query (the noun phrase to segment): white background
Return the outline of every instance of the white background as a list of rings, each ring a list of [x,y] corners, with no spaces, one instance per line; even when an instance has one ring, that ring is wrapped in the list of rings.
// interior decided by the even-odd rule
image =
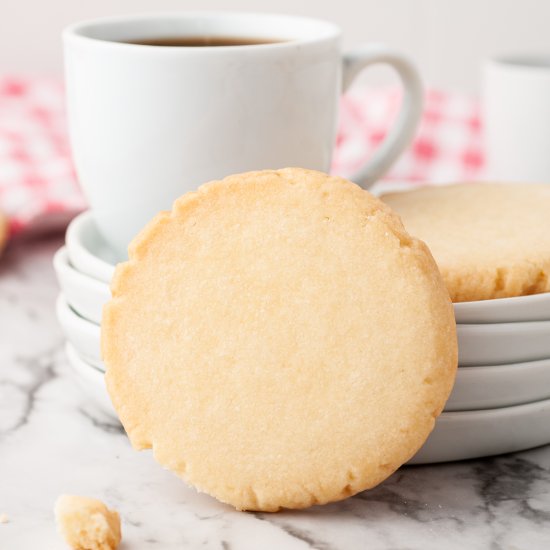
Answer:
[[[550,53],[550,1],[544,0],[255,0],[0,0],[0,72],[33,73],[49,74],[62,72],[60,32],[65,25],[76,20],[114,14],[150,11],[183,10],[226,10],[271,11],[301,14],[333,20],[344,29],[344,45],[349,46],[366,41],[378,41],[385,42],[408,52],[417,62],[427,83],[444,88],[474,92],[478,90],[480,65],[484,57],[501,52],[521,51]],[[387,78],[385,74],[375,74],[373,78],[379,80]]]

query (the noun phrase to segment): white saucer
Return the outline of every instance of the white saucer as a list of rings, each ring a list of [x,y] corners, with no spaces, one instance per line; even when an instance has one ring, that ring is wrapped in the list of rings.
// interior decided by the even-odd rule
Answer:
[[[476,458],[522,450],[550,443],[550,399],[524,405],[479,411],[455,412],[443,412],[437,420],[435,428],[422,448],[408,464],[424,464]],[[103,373],[81,357],[71,345],[67,344],[67,355],[82,388],[104,412],[116,418],[116,414],[106,390]]]
[[[509,323],[482,325],[457,325],[459,344],[459,365],[465,366],[498,365],[517,363],[524,363],[550,358],[550,322]],[[65,334],[80,354],[95,361],[100,361],[100,326],[81,317],[70,307],[63,295],[60,295],[57,302],[57,314]],[[485,384],[494,384],[487,378],[488,374],[480,372],[476,375],[470,375]],[[466,401],[460,396],[461,403]],[[492,398],[498,398],[496,392]],[[507,384],[502,378],[502,385]],[[505,372],[512,372],[511,368]],[[488,366],[488,369],[497,368]]]
[[[92,214],[89,210],[75,217],[68,226],[66,236],[66,245],[70,262],[75,269],[87,275],[103,282],[110,283],[116,263],[126,260],[123,258],[118,258],[99,233],[94,223]]]
[[[103,412],[118,420],[118,416],[115,411],[107,392],[105,385],[103,372],[88,362],[81,358],[73,346],[67,342],[65,349],[68,360],[73,369],[77,382],[81,388]]]
[[[485,324],[457,324],[459,365],[464,366],[495,365],[501,364],[534,361],[550,357],[550,321]]]
[[[84,274],[72,267],[69,261],[66,247],[61,247],[54,256],[53,263],[61,289],[67,301],[73,309],[82,317],[94,323],[101,324],[102,309],[103,305],[111,298],[110,290],[108,284]]]
[[[462,367],[458,369],[456,380],[450,397],[445,406],[445,411],[464,411],[507,407],[546,399],[550,399],[550,358],[538,361],[503,365],[468,367]]]
[[[116,263],[127,260],[124,258],[118,258],[99,233],[94,222],[92,212],[86,211],[75,217],[68,226],[66,238],[66,243],[70,263],[79,271],[96,279],[109,283],[112,277]],[[458,303],[454,304],[455,315],[457,323],[464,324],[475,324],[550,320],[550,292],[535,295],[480,301]]]
[[[550,443],[550,399],[523,405],[479,411],[455,412],[443,412],[437,420],[435,428],[422,448],[409,462],[409,464],[424,464],[478,458],[529,449]]]
[[[58,320],[67,339],[77,351],[82,356],[96,362],[100,362],[100,329],[99,325],[93,323],[79,316],[69,305],[63,294],[59,294],[56,303],[56,312]]]
[[[480,409],[489,409],[517,405],[550,398],[550,358],[539,361],[501,365],[464,367],[458,369],[455,385],[444,411],[466,411]],[[95,367],[103,371],[106,370],[100,358],[100,327],[79,317],[69,306],[60,294],[57,305],[59,318],[67,337],[80,355],[85,357],[87,362],[93,363]]]
[[[537,321],[550,320],[550,292],[532,295],[489,300],[457,303],[454,304],[456,322],[464,324],[495,323],[514,322]]]

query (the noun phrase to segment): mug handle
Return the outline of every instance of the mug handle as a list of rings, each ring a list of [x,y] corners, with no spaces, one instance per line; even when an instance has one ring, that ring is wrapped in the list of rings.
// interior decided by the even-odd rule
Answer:
[[[406,56],[382,45],[374,44],[359,47],[343,55],[343,92],[349,87],[355,78],[364,68],[377,63],[384,63],[392,66],[399,76],[404,92],[401,108],[394,126],[369,160],[354,174],[349,178],[363,187],[367,188],[388,171],[396,159],[413,139],[415,133],[421,117],[423,106],[423,88],[421,78],[413,63]]]

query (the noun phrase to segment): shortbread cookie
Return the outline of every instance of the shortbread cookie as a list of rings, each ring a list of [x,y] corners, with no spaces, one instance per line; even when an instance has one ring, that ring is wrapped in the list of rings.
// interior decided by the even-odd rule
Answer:
[[[171,212],[159,213],[131,244],[128,262],[118,266],[112,284],[113,299],[105,306],[102,327],[102,350],[107,369],[106,379],[110,396],[135,449],[153,448],[155,458],[190,484],[239,509],[273,511],[339,500],[378,484],[414,455],[427,437],[450,392],[458,359],[452,305],[433,259],[424,243],[410,237],[388,207],[349,181],[301,168],[241,174],[208,184],[176,201]]]
[[[400,215],[407,231],[426,242],[434,256],[448,288],[452,301],[458,302],[517,296],[550,291],[550,185],[529,184],[468,183],[445,186],[422,187],[412,191],[389,194],[381,198]]]
[[[108,509],[102,501],[86,497],[71,495],[61,495],[56,501],[54,513],[59,531],[71,548],[78,550],[115,550],[119,545],[121,538],[120,520],[119,515],[116,511]]]

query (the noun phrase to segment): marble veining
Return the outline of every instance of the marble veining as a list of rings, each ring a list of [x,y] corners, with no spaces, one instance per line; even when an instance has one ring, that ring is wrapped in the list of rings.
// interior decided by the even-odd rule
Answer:
[[[205,495],[199,494],[155,464],[149,452],[133,452],[120,426],[97,411],[76,386],[63,353],[63,338],[55,320],[54,303],[58,289],[51,266],[51,256],[62,240],[58,237],[46,240],[14,243],[0,259],[0,513],[8,516],[10,522],[0,525],[0,550],[60,550],[66,547],[56,533],[51,509],[58,494],[65,492],[98,496],[120,511],[123,522],[124,550],[188,549],[237,550],[261,549],[372,550],[482,550],[550,550],[550,446],[489,459],[439,465],[402,468],[379,487],[339,503],[299,511],[276,513],[239,513]]]

